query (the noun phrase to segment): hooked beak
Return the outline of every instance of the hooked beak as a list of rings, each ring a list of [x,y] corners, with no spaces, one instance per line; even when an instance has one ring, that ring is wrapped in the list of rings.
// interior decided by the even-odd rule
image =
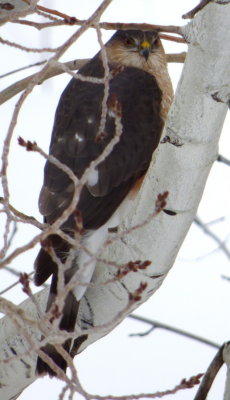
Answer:
[[[150,47],[151,47],[149,42],[148,41],[144,41],[141,43],[140,50],[140,55],[144,57],[147,62],[150,52]]]

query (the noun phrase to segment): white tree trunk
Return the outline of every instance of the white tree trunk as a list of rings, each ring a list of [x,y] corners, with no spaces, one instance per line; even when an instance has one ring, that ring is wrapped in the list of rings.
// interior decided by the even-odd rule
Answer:
[[[140,223],[154,210],[154,205],[158,194],[168,190],[169,196],[166,208],[176,212],[176,216],[170,216],[162,212],[141,228],[134,230],[124,237],[125,243],[118,239],[103,252],[103,258],[116,261],[120,264],[133,260],[151,260],[152,264],[146,270],[128,273],[122,280],[103,285],[98,284],[112,279],[117,271],[113,266],[98,264],[92,281],[97,285],[88,289],[81,303],[78,324],[84,328],[89,328],[89,323],[95,327],[89,333],[89,337],[82,345],[81,350],[110,331],[116,325],[133,309],[143,302],[157,290],[172,266],[187,232],[195,216],[209,172],[218,152],[218,142],[227,110],[226,104],[229,99],[230,70],[229,66],[230,54],[230,6],[229,1],[216,1],[209,4],[197,14],[193,21],[183,29],[190,44],[184,68],[176,94],[175,100],[170,112],[165,132],[173,141],[177,141],[181,146],[177,147],[169,143],[161,144],[154,163],[151,167],[146,178],[140,195],[122,226],[124,230]],[[35,379],[34,370],[36,355],[23,356],[29,348],[28,340],[6,316],[1,320],[0,329],[1,344],[0,349],[0,360],[12,359],[9,363],[0,363],[0,390],[1,400],[13,399],[29,384]],[[142,282],[147,284],[139,302],[132,303],[131,307],[127,309],[129,294],[136,290]],[[24,324],[22,328],[27,329],[30,340],[37,340],[39,334],[35,329]],[[34,316],[34,307],[28,299],[22,306]],[[39,293],[39,301],[45,303],[47,290]],[[21,359],[15,360],[13,356],[15,352],[22,355]]]

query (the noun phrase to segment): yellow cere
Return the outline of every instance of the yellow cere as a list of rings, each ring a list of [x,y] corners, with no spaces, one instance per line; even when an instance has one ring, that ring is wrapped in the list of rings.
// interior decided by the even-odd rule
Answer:
[[[141,45],[142,48],[150,48],[150,43],[149,42],[145,40],[145,41],[142,42]]]

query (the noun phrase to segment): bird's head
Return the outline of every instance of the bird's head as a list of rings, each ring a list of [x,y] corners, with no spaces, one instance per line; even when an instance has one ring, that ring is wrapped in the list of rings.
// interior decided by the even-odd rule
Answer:
[[[157,31],[151,31],[129,30],[124,31],[118,30],[112,37],[109,41],[106,46],[107,53],[109,62],[129,66],[145,69],[149,67],[153,64],[157,64],[161,62],[165,62],[165,54]]]

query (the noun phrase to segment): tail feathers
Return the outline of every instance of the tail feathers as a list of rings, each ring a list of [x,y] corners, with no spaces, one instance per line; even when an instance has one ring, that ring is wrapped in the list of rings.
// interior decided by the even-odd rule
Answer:
[[[34,264],[35,270],[34,282],[36,286],[40,286],[53,274],[57,274],[57,266],[49,253],[48,248],[51,247],[53,248],[57,256],[63,264],[65,262],[70,250],[70,246],[68,242],[64,241],[60,236],[56,235],[50,235],[43,244],[44,247],[41,248],[37,256]],[[47,247],[46,249],[45,244]]]
[[[66,372],[67,366],[67,362],[55,348],[55,347],[48,343],[45,347],[41,348],[42,351],[53,360],[55,364],[65,372]],[[38,357],[37,361],[36,372],[38,375],[42,375],[49,374],[50,378],[51,377],[58,375],[56,373],[42,358]],[[69,353],[70,349],[71,340],[69,339],[62,345],[65,350]]]
[[[87,334],[84,334],[80,336],[75,339],[73,345],[72,345],[70,354],[73,359],[78,353],[78,351],[82,343],[87,340],[88,336]]]
[[[67,365],[68,367],[67,362],[55,348],[55,347],[49,344],[48,344],[44,347],[40,349],[51,358],[59,368],[61,368],[66,373]],[[87,340],[88,336],[87,334],[84,335],[82,335],[75,339],[73,344],[71,347],[71,339],[67,340],[62,346],[70,355],[73,359],[78,352],[79,348],[84,341]],[[56,373],[42,358],[38,357],[37,362],[36,371],[38,375],[42,375],[49,374],[50,377],[53,377],[57,375]]]
[[[59,325],[60,330],[64,330],[68,332],[72,332],[74,331],[78,313],[79,303],[76,299],[72,292],[69,292],[66,298],[64,307],[62,313],[63,314]],[[40,349],[49,356],[55,363],[58,366],[66,373],[67,364],[66,360],[61,356],[52,344],[48,344]],[[55,371],[44,361],[39,357],[38,357],[36,369],[37,374],[40,375],[48,374],[52,377],[57,375]],[[70,354],[71,351],[72,339],[67,339],[62,345],[65,350]]]
[[[47,311],[51,308],[56,299],[58,282],[57,266],[48,253],[43,249],[41,249],[35,262],[36,273],[35,280],[36,285],[40,285],[52,274],[53,274],[47,306]],[[71,290],[66,297],[63,309],[62,310],[62,316],[59,325],[59,329],[69,332],[74,332],[79,308],[79,302]],[[56,235],[49,236],[49,238],[58,258],[64,263],[69,250],[69,244]],[[65,372],[67,367],[67,362],[50,342],[40,349],[51,358],[55,363],[59,367]],[[57,375],[55,371],[44,361],[39,357],[38,357],[36,369],[37,374],[40,375],[48,374],[52,377]],[[65,284],[67,284],[76,272],[76,264],[73,263],[72,267],[65,271]],[[69,353],[73,358],[72,351],[73,339],[67,339],[62,345],[63,349]],[[76,342],[79,343],[79,347],[83,340],[83,339]],[[74,343],[74,347],[76,347],[75,342]]]

